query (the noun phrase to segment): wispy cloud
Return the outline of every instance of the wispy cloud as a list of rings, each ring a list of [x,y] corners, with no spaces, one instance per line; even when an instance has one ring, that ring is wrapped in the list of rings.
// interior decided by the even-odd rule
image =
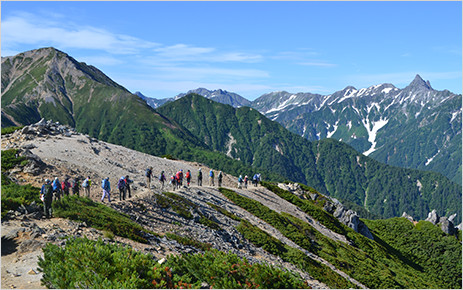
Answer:
[[[20,13],[2,20],[2,46],[7,48],[7,50],[14,50],[15,45],[20,44],[29,44],[39,46],[55,46],[62,49],[71,48],[102,50],[108,53],[115,54],[134,54],[140,51],[140,49],[153,48],[159,46],[159,44],[122,34],[118,34],[94,27],[88,27],[73,26],[57,19],[45,19],[29,13]]]
[[[182,62],[229,62],[252,63],[260,61],[264,58],[258,54],[252,54],[241,52],[223,52],[219,51],[215,48],[209,47],[200,47],[184,44],[178,44],[171,46],[165,46],[154,49],[154,55],[150,58],[157,63]]]
[[[310,62],[303,62],[297,63],[300,65],[307,66],[324,67],[334,67],[337,65],[335,64],[326,62],[318,61],[312,61]]]

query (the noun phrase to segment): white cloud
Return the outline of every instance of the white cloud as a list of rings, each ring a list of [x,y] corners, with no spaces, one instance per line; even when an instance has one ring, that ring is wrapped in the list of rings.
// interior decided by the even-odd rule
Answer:
[[[113,54],[134,54],[138,52],[143,48],[153,48],[160,45],[156,43],[147,41],[126,35],[112,33],[103,29],[91,27],[70,26],[63,21],[58,21],[51,19],[46,19],[27,13],[23,13],[8,17],[2,20],[2,46],[7,48],[7,50],[12,50],[17,45],[26,44],[39,46],[54,46],[61,49],[74,48],[100,50]]]
[[[218,52],[217,49],[209,47],[200,47],[184,44],[175,44],[177,45],[161,47],[154,49],[154,55],[150,58],[159,65],[159,63],[182,62],[234,62],[251,63],[260,61],[263,57],[257,54],[251,54],[239,52]]]

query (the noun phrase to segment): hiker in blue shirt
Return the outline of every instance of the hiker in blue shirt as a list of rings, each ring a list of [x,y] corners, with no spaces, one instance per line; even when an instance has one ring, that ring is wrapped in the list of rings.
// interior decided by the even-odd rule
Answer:
[[[108,197],[108,202],[111,202],[110,197],[110,190],[111,192],[109,177],[106,177],[106,178],[102,180],[102,184],[103,194],[101,200],[103,203],[106,196]]]

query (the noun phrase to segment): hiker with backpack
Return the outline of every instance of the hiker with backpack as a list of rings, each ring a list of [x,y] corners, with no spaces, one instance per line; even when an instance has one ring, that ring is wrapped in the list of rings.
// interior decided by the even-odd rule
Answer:
[[[133,180],[129,179],[129,175],[127,175],[125,176],[126,190],[128,194],[128,198],[131,198],[131,191],[130,184],[133,183]]]
[[[42,187],[41,189],[41,193],[43,197],[44,210],[45,218],[47,219],[51,218],[52,212],[53,189],[50,180],[46,179],[45,178],[45,183]]]
[[[152,168],[151,166],[145,170],[145,174],[147,186],[148,189],[152,188],[151,187],[150,183],[151,183],[152,172]]]
[[[91,180],[89,175],[84,181],[82,184],[83,189],[84,188],[86,195],[87,198],[90,198],[90,194]]]
[[[108,202],[111,202],[110,195],[110,190],[111,192],[110,185],[109,177],[106,177],[106,178],[102,180],[102,184],[103,194],[101,200],[101,202],[104,202],[104,199],[107,195],[108,199]]]
[[[176,175],[177,188],[181,188],[179,187],[183,186],[183,170],[179,170]]]
[[[258,180],[258,176],[256,173],[253,177],[252,182],[253,183],[256,188],[257,186]]]
[[[198,186],[202,186],[202,173],[201,168],[199,168],[198,175]]]
[[[242,177],[242,175],[240,175],[238,179],[238,188],[241,189],[242,187],[243,181],[244,181]]]
[[[188,170],[185,176],[185,177],[187,181],[187,185],[188,187],[190,186],[191,174],[190,170]]]
[[[52,184],[53,192],[53,196],[54,200],[60,200],[61,196],[61,185],[59,180],[56,176]]]
[[[174,192],[177,186],[176,174],[174,172],[171,177],[170,183],[172,186]]]
[[[218,178],[218,187],[221,187],[222,183],[222,180],[223,176],[222,171],[219,171]]]
[[[126,194],[126,185],[125,178],[123,175],[119,180],[117,186],[119,190],[120,196],[120,201],[125,200]]]
[[[244,186],[247,190],[248,179],[248,176],[246,175],[245,174],[244,181]]]
[[[69,189],[71,186],[71,184],[69,182],[67,176],[64,181],[61,184],[62,191],[64,195],[69,196]]]
[[[164,174],[164,171],[162,171],[159,177],[159,180],[161,184],[161,191],[162,191],[164,187],[164,183],[166,180],[166,178]]]
[[[75,195],[80,196],[79,189],[79,179],[77,178],[75,178],[72,183],[72,187],[71,185],[73,195]]]
[[[212,169],[211,169],[209,173],[210,181],[210,186],[214,186],[214,173]]]

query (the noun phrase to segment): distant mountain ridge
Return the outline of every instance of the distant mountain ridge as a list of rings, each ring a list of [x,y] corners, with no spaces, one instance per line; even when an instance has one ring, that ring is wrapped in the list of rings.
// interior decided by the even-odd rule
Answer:
[[[235,93],[229,92],[225,90],[220,89],[214,90],[210,90],[203,88],[198,88],[194,90],[190,90],[186,93],[182,93],[172,98],[157,99],[144,96],[141,92],[134,93],[139,96],[146,101],[148,105],[155,109],[167,103],[174,101],[187,95],[192,93],[200,95],[219,103],[230,105],[235,108],[245,106],[250,106],[252,102]]]
[[[455,182],[462,184],[462,159],[460,153],[462,149],[461,134],[462,120],[461,95],[455,94],[447,90],[439,91],[433,89],[429,81],[425,81],[417,74],[412,82],[402,90],[387,82],[360,89],[350,86],[329,95],[306,93],[291,93],[284,91],[273,92],[265,94],[251,102],[239,95],[222,90],[209,90],[202,88],[195,89],[168,99],[155,99],[143,97],[151,107],[156,108],[191,93],[198,94],[217,102],[230,105],[234,107],[249,106],[256,109],[267,117],[280,123],[291,131],[312,141],[328,138],[333,138],[353,146],[356,150],[377,160],[395,166],[440,172]]]
[[[276,92],[263,95],[252,103],[252,107],[257,109],[271,119],[279,122],[292,131],[312,141],[327,138],[333,138],[348,143],[357,150],[382,162],[396,166],[440,172],[461,185],[461,133],[462,121],[461,95],[454,94],[447,90],[439,91],[433,89],[429,81],[425,81],[418,75],[405,89],[399,89],[391,84],[381,84],[358,90],[351,86],[327,96],[307,93],[292,94],[287,92]]]

